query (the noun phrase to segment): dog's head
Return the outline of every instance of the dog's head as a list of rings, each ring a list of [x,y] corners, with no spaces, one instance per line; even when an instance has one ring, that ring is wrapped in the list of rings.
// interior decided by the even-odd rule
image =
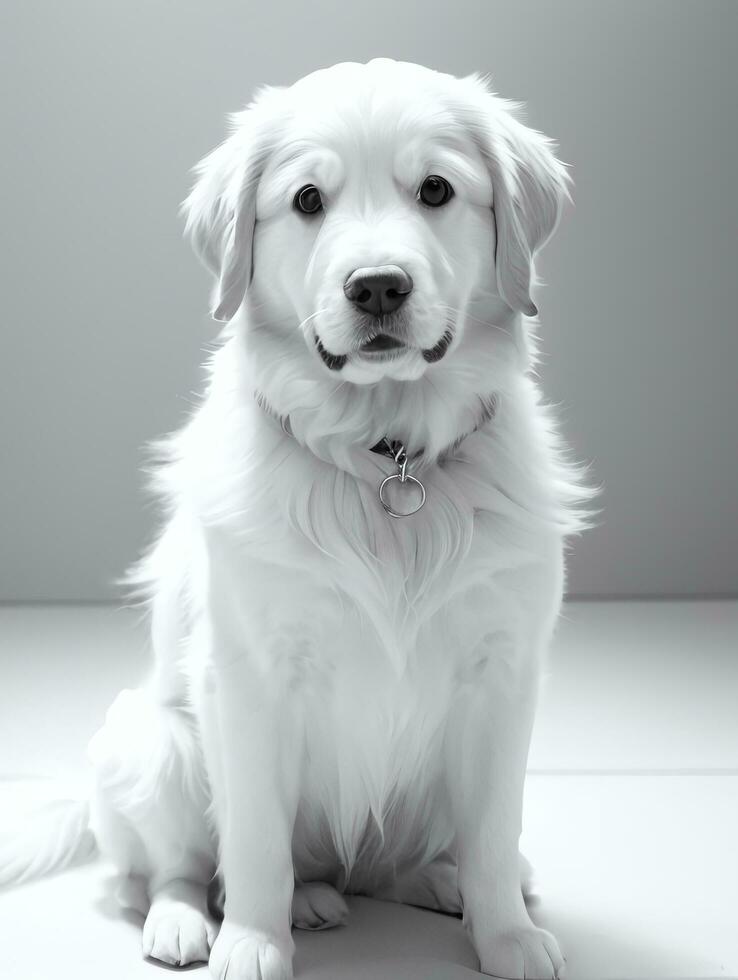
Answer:
[[[483,301],[484,318],[537,313],[531,297],[532,257],[555,230],[570,179],[553,153],[551,141],[515,118],[519,105],[496,97],[478,74],[461,79],[410,64],[377,58],[367,64],[344,63],[309,75],[288,88],[263,87],[245,111],[233,115],[231,136],[198,166],[198,181],[183,207],[196,250],[217,278],[213,317],[226,322],[236,315],[247,294],[256,320],[291,337],[322,371],[358,383],[372,383],[383,377],[414,380],[443,362],[461,342],[469,309]]]

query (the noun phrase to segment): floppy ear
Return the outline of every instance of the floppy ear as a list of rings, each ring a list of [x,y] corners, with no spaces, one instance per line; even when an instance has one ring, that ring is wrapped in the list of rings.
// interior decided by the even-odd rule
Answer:
[[[285,89],[266,86],[261,89],[246,109],[229,117],[231,132],[228,138],[194,168],[198,178],[191,192],[181,206],[186,218],[185,233],[189,236],[196,254],[217,278],[212,315],[215,320],[228,321],[235,315],[251,282],[254,227],[256,219],[256,195],[258,184],[275,141],[279,127],[277,111],[280,95]]]
[[[530,296],[534,255],[554,234],[565,200],[571,200],[569,188],[572,182],[565,166],[554,156],[555,142],[520,122],[515,115],[523,104],[500,98],[489,91],[484,77],[475,75],[462,80],[472,86],[472,99],[462,110],[469,123],[473,137],[488,167],[493,187],[493,210],[496,226],[496,252],[495,259],[498,291],[509,307],[535,317],[538,311]]]

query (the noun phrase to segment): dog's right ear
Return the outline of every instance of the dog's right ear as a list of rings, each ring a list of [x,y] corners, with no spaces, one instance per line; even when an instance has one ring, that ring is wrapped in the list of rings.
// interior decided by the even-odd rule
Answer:
[[[279,112],[284,88],[266,86],[261,88],[247,108],[230,116],[231,133],[225,141],[201,161],[194,169],[198,179],[181,208],[186,218],[185,233],[190,237],[195,253],[216,277],[212,315],[215,320],[227,322],[235,315],[243,300],[252,278],[254,228],[256,219],[256,195],[258,184],[279,133]]]

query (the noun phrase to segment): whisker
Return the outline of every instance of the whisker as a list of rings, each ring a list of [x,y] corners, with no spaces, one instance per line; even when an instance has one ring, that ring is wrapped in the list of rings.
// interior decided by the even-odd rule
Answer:
[[[318,310],[311,314],[302,321],[299,325],[299,329],[303,331],[309,321],[323,313],[327,312],[327,308],[323,308]]]
[[[507,332],[505,328],[490,321],[483,320],[475,316],[468,312],[463,312],[457,308],[443,304],[436,304],[435,308],[447,311],[461,317],[467,318],[481,325],[502,331],[503,332]]]
[[[274,324],[281,324],[294,322],[294,314],[284,314],[286,315],[276,316],[271,315],[265,318],[257,317],[252,315],[249,320],[249,329],[252,330],[262,329]],[[298,324],[298,329],[303,330],[306,324],[315,317],[327,311],[327,308],[318,310],[311,314]],[[260,304],[250,311],[253,315],[253,311],[261,308],[267,304]]]
[[[439,398],[447,407],[450,415],[453,417],[453,408],[450,404],[448,399],[443,395],[434,382],[429,373],[426,377],[427,383],[434,389]]]

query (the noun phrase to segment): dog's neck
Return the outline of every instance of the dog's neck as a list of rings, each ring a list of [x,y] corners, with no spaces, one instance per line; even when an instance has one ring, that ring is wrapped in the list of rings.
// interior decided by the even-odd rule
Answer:
[[[473,426],[467,431],[461,434],[435,454],[435,461],[439,462],[452,456],[466,438],[484,426],[494,418],[497,408],[498,400],[495,393],[491,393],[485,398],[480,398],[478,418]],[[398,452],[404,450],[409,461],[417,461],[426,456],[426,447],[407,447],[402,441],[387,434],[374,445],[363,447],[368,451],[395,459]],[[281,414],[272,407],[264,393],[255,388],[254,396],[259,407],[278,422],[285,433],[294,438],[294,434],[290,421],[289,414]]]

